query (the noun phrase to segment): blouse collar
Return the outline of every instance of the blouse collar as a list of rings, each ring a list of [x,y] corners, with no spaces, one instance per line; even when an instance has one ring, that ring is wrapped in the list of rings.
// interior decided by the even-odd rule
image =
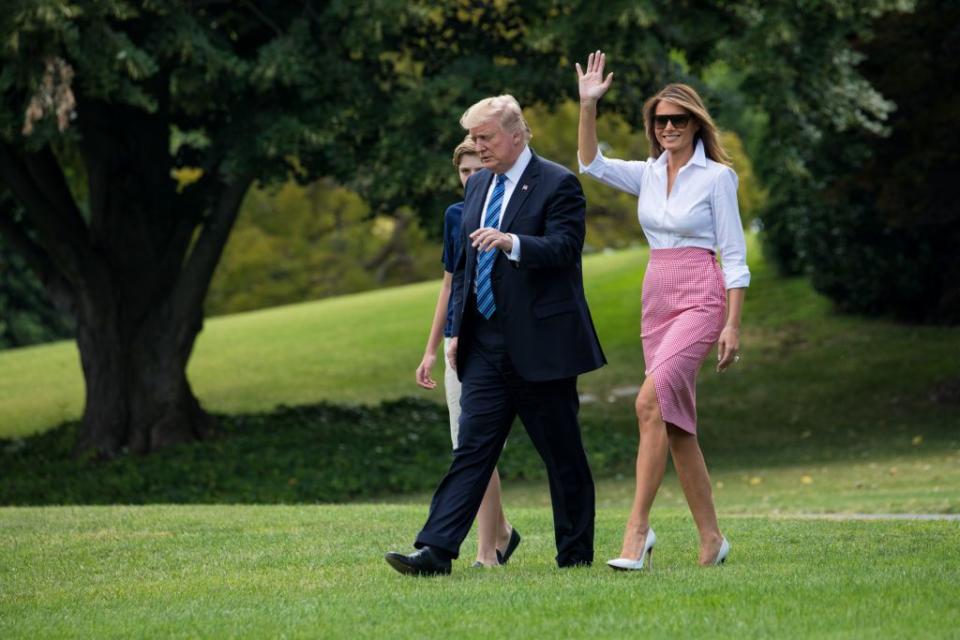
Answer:
[[[704,147],[702,140],[698,137],[696,141],[694,153],[690,160],[681,168],[682,169],[690,165],[705,167],[707,166],[707,160]],[[656,160],[655,164],[659,167],[666,169],[667,163],[667,157],[668,155],[664,150]]]

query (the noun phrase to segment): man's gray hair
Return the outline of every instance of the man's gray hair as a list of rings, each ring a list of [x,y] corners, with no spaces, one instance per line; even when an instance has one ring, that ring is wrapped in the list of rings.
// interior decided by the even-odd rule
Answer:
[[[511,134],[520,131],[523,135],[524,142],[529,142],[532,136],[530,128],[525,119],[518,101],[511,95],[502,95],[483,99],[471,106],[461,117],[460,122],[463,128],[468,130],[491,120],[497,120],[501,128],[506,132]]]

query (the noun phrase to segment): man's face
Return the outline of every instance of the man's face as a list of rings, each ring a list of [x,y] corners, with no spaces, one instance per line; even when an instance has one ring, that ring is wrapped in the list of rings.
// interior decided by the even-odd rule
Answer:
[[[511,134],[504,131],[498,121],[494,119],[469,129],[470,135],[476,146],[483,166],[497,174],[505,173],[516,161],[523,149],[523,141],[522,134],[518,132]]]
[[[481,169],[483,166],[478,155],[473,153],[466,153],[461,156],[458,167],[458,174],[462,185],[465,186],[469,177]]]

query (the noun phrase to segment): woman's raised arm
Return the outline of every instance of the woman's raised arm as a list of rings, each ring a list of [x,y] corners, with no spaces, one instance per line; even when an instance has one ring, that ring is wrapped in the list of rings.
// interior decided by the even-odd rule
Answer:
[[[585,72],[578,63],[575,64],[578,77],[580,102],[580,114],[578,132],[578,150],[580,162],[585,165],[589,165],[597,155],[598,142],[596,128],[597,102],[606,92],[612,84],[613,72],[609,73],[604,80],[603,73],[605,62],[605,54],[599,50],[589,54]]]

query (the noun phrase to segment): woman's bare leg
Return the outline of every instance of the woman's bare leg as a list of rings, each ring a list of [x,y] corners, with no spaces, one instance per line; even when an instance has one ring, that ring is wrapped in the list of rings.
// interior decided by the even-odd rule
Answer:
[[[705,462],[696,436],[671,425],[668,429],[669,445],[671,453],[683,491],[699,532],[700,543],[699,564],[711,564],[719,552],[723,539],[718,523],[712,495],[712,486]]]
[[[664,477],[668,447],[668,439],[666,426],[661,416],[653,378],[649,376],[643,384],[636,400],[636,411],[640,436],[636,467],[636,483],[635,496],[631,512],[627,522],[620,557],[634,559],[640,559],[649,526],[649,516],[655,497]]]

